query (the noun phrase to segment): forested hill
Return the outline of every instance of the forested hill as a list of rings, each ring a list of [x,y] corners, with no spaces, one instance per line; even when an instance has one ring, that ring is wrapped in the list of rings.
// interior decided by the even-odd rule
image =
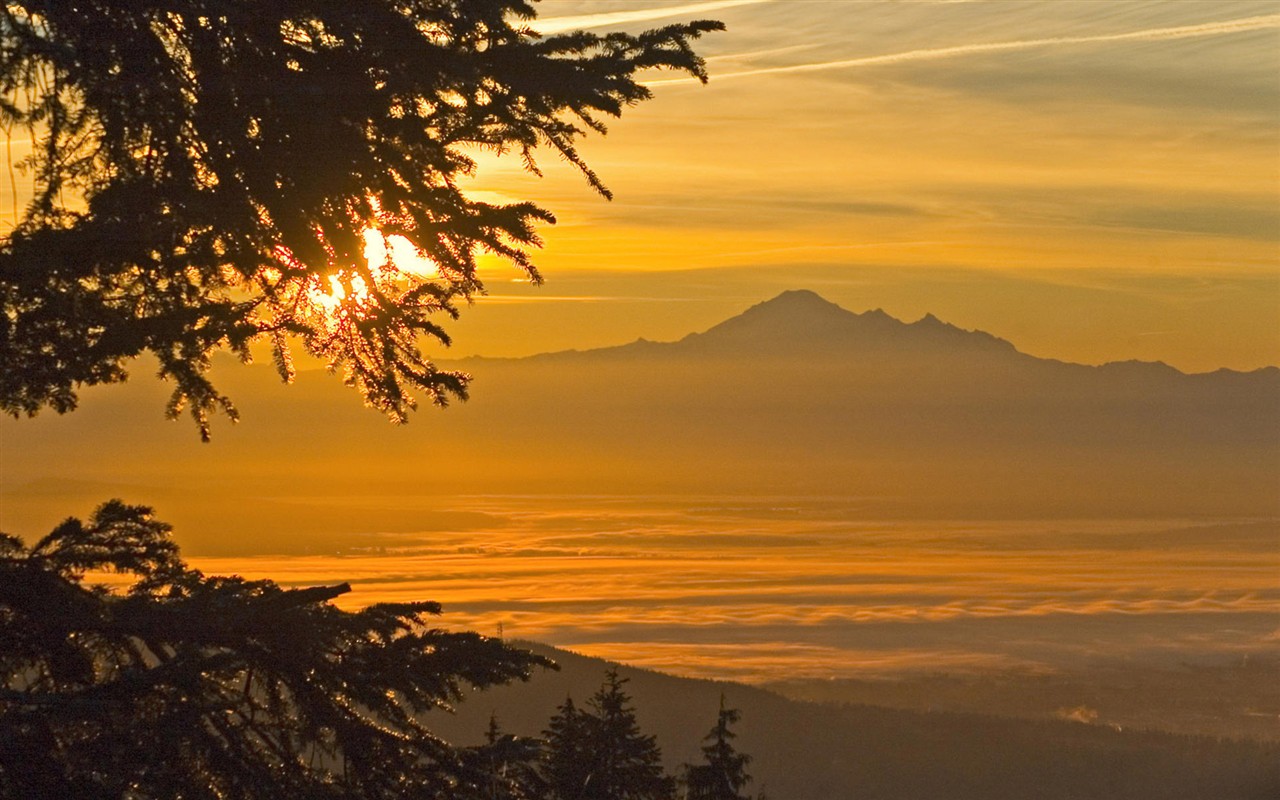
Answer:
[[[837,800],[845,798],[968,800],[1054,800],[1072,798],[1159,800],[1264,800],[1280,794],[1280,746],[1158,733],[1122,731],[1068,721],[1037,722],[968,714],[921,713],[864,706],[832,706],[791,701],[766,691],[737,684],[680,678],[621,666],[643,731],[657,735],[669,770],[700,760],[699,741],[714,722],[721,694],[743,713],[734,745],[752,756],[753,793],[764,789],[771,800]],[[535,736],[569,694],[580,706],[597,690],[610,663],[538,645],[526,645],[555,658],[561,671],[539,673],[530,683],[498,688],[471,696],[454,716],[432,712],[427,720],[435,731],[464,743],[479,743],[493,713],[508,732]]]

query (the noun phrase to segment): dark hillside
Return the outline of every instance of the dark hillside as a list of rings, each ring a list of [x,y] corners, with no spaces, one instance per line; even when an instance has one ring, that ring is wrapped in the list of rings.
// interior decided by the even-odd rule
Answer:
[[[833,706],[792,701],[766,691],[737,684],[688,679],[623,667],[642,728],[657,735],[669,768],[697,758],[697,742],[713,722],[721,693],[743,713],[736,744],[753,756],[754,791],[764,787],[772,800],[841,800],[845,798],[987,800],[1065,800],[1073,798],[1141,800],[1264,800],[1280,793],[1280,746],[1158,733],[1118,731],[1066,721],[1028,721],[969,714],[913,712],[868,706]],[[599,687],[608,662],[535,645],[528,645],[557,659],[561,672],[540,674],[530,684],[505,687],[472,696],[453,718],[443,715],[429,721],[438,732],[468,742],[479,742],[492,712],[510,732],[537,735],[567,694],[582,702]]]

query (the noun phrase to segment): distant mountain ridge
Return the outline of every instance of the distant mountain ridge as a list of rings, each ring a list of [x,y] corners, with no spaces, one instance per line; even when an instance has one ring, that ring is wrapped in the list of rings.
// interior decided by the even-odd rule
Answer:
[[[1024,354],[1010,341],[978,329],[965,329],[944,321],[930,312],[915,322],[901,321],[879,308],[859,313],[850,311],[808,289],[787,290],[701,332],[690,333],[676,341],[662,342],[641,338],[626,344],[590,349],[556,351],[519,358],[470,357],[449,362],[457,365],[511,361],[610,356],[617,357],[678,353],[684,355],[801,356],[808,352],[887,355],[928,352],[953,356],[962,353],[984,353],[1080,367],[1091,366]],[[1132,359],[1105,363],[1091,368],[1115,371],[1145,370],[1190,375],[1280,375],[1280,367],[1269,366],[1247,371],[1224,368],[1204,373],[1185,373],[1163,362]]]
[[[868,515],[917,518],[1280,516],[1280,368],[1185,374],[1165,364],[1130,361],[1091,366],[1034,357],[985,332],[964,330],[930,315],[909,324],[878,310],[854,314],[807,291],[792,290],[673,343],[641,341],[610,348],[552,353],[516,359],[466,359],[440,364],[474,374],[470,400],[441,413],[423,409],[407,427],[395,428],[364,408],[331,375],[302,373],[292,387],[281,387],[270,369],[234,367],[220,384],[239,404],[245,423],[215,429],[216,462],[191,449],[186,470],[217,470],[237,486],[251,480],[307,495],[324,483],[340,494],[356,483],[375,487],[401,484],[427,472],[433,492],[824,495],[865,498]],[[136,484],[164,481],[176,470],[157,466],[195,446],[188,428],[161,422],[165,387],[143,381],[86,404],[77,414],[8,424],[4,467],[14,475],[93,480],[104,470]],[[137,476],[121,473],[121,458],[137,461]]]
[[[782,344],[836,345],[856,343],[864,347],[943,345],[1013,352],[1016,348],[1011,343],[980,331],[966,331],[942,321],[930,313],[913,324],[902,322],[878,308],[861,314],[849,311],[809,290],[789,290],[701,333],[690,334],[679,342],[687,346],[738,346],[770,342]]]
[[[1280,513],[1280,368],[1187,374],[1161,362],[1125,361],[1092,366],[1030,356],[1000,337],[951,325],[930,314],[909,324],[878,310],[854,314],[808,290],[784,292],[721,323],[673,342],[638,341],[610,348],[552,353],[518,359],[484,359],[453,362],[476,376],[473,400],[465,413],[485,418],[485,435],[502,435],[514,418],[528,420],[531,427],[510,437],[543,450],[599,458],[588,479],[615,492],[629,487],[726,489],[870,494],[899,497],[900,508],[922,513],[1043,514]]]
[[[942,321],[930,313],[915,323],[905,323],[879,309],[858,313],[847,310],[812,291],[799,289],[785,291],[701,332],[693,332],[674,342],[658,342],[642,338],[628,344],[585,350],[568,350],[527,356],[534,359],[580,354],[614,354],[650,353],[665,350],[722,354],[735,348],[762,348],[775,353],[797,347],[828,349],[832,348],[935,345],[947,342],[1008,352],[1017,352],[1012,343],[981,331],[967,331]],[[460,361],[520,360],[474,357]]]

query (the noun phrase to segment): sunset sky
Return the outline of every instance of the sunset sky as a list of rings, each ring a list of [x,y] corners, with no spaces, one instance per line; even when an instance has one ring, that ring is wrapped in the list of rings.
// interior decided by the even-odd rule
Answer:
[[[907,320],[932,312],[953,323],[1002,335],[1032,354],[1093,363],[1131,358],[1161,360],[1192,371],[1280,364],[1280,19],[1275,3],[1197,2],[858,2],[854,0],[752,0],[682,3],[553,1],[539,3],[542,29],[638,30],[690,18],[720,18],[729,29],[702,41],[713,80],[705,88],[688,79],[654,75],[655,100],[636,108],[584,151],[618,198],[606,203],[549,153],[545,180],[521,175],[517,158],[484,158],[474,186],[499,197],[537,199],[559,216],[539,261],[548,283],[532,290],[501,265],[487,270],[491,294],[456,327],[456,354],[520,355],[551,349],[679,337],[787,288],[808,287],[855,311],[878,307]]]
[[[585,144],[583,153],[617,196],[606,203],[552,153],[544,153],[545,179],[524,174],[518,158],[483,154],[472,187],[483,200],[536,200],[558,215],[538,261],[548,282],[536,290],[495,259],[485,265],[490,295],[455,327],[455,355],[512,355],[682,336],[787,288],[810,288],[855,311],[879,307],[906,320],[931,312],[960,326],[992,331],[1035,355],[1092,363],[1134,358],[1165,361],[1184,370],[1247,369],[1280,362],[1280,10],[1274,2],[959,0],[896,2],[885,0],[542,0],[536,27],[547,34],[580,28],[636,31],[695,18],[719,18],[729,29],[699,42],[713,80],[707,86],[671,73],[651,76],[655,97]],[[0,224],[14,218],[11,182],[0,180]],[[29,141],[13,139],[7,156],[14,164],[29,152]],[[19,175],[18,203],[30,195]]]
[[[871,480],[898,462],[873,462],[865,441],[833,434],[862,420],[854,391],[809,397],[773,374],[757,381],[757,351],[748,350],[749,388],[703,394],[728,401],[680,418],[687,382],[665,393],[648,372],[625,365],[608,388],[555,394],[568,371],[554,358],[534,390],[479,362],[472,402],[394,428],[331,377],[305,372],[287,389],[266,366],[232,368],[224,387],[246,413],[236,427],[218,418],[212,445],[200,445],[194,426],[162,419],[167,392],[144,359],[127,386],[88,389],[76,414],[1,421],[0,529],[31,537],[113,495],[155,506],[200,568],[296,583],[352,581],[351,605],[428,596],[446,602],[452,624],[534,638],[683,673],[763,680],[776,671],[819,677],[923,666],[1043,668],[1083,663],[1099,655],[1180,659],[1194,652],[1224,657],[1279,649],[1276,520],[1207,525],[1205,518],[1013,523],[1024,507],[1000,508],[1002,523],[933,522],[919,499],[949,480],[981,475],[982,459],[1076,499],[1068,461],[1107,504],[1069,506],[1075,515],[1145,514],[1164,501],[1220,497],[1222,486],[1275,484],[1274,419],[1227,418],[1219,450],[1160,450],[1161,435],[1205,431],[1140,389],[1165,382],[1124,384],[1152,411],[1120,436],[1106,427],[1064,443],[1046,434],[998,452],[976,434],[943,458],[932,430],[957,394],[941,382],[900,396],[904,437],[887,428],[881,455],[920,444],[901,498]],[[537,201],[558,216],[536,260],[547,282],[534,288],[508,263],[483,262],[488,294],[449,326],[456,343],[432,357],[514,356],[681,337],[710,327],[788,289],[807,288],[853,312],[879,308],[908,323],[931,313],[961,328],[990,331],[1029,355],[1092,364],[1140,358],[1195,372],[1280,365],[1280,5],[1274,2],[759,0],[543,0],[539,30],[638,30],[699,18],[723,19],[728,30],[702,39],[710,85],[668,73],[650,75],[654,95],[581,149],[617,198],[606,202],[572,169],[545,152],[542,179],[523,172],[519,158],[482,153],[470,189],[484,201]],[[667,481],[680,471],[753,476],[779,494],[810,479],[786,447],[749,452],[774,428],[785,446],[815,443],[810,473],[827,470],[849,496],[832,508],[734,497],[718,483],[689,500],[617,499],[608,478],[641,495],[626,459]],[[1196,491],[1118,482],[1126,453],[1133,476],[1180,468]],[[664,410],[689,424],[677,436],[627,439]],[[1009,504],[1013,481],[991,480],[966,495]],[[0,179],[0,223],[13,219],[14,191]],[[742,411],[755,400],[792,411],[775,419]],[[795,420],[836,420],[811,432]],[[1081,419],[1109,404],[1068,409]],[[13,160],[31,144],[12,141]]]

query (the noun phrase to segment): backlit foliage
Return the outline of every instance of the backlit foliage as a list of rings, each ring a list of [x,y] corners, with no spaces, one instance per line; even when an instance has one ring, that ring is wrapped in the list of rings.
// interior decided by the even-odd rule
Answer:
[[[419,349],[422,339],[449,342],[440,322],[478,292],[477,256],[496,253],[535,282],[540,277],[529,255],[550,212],[530,202],[495,204],[472,200],[458,182],[475,171],[477,151],[511,152],[536,174],[535,150],[545,147],[577,168],[596,191],[609,193],[575,149],[582,134],[606,131],[601,121],[650,96],[636,74],[657,67],[706,76],[689,41],[721,26],[713,21],[674,25],[637,35],[573,33],[541,37],[528,28],[536,9],[524,0],[370,0],[358,3],[194,1],[142,4],[103,0],[16,0],[0,7],[0,124],[33,137],[32,156],[19,166],[34,185],[34,196],[0,246],[0,408],[14,415],[75,408],[79,386],[124,380],[127,361],[149,351],[176,386],[169,413],[188,406],[206,437],[210,411],[235,409],[207,378],[211,353],[227,348],[246,358],[254,341],[270,341],[282,376],[291,376],[290,341],[328,362],[374,406],[403,422],[418,390],[438,405],[466,394],[466,375],[438,370]],[[428,274],[396,262],[370,263],[364,257],[369,231],[378,237],[401,237],[434,267]]]

